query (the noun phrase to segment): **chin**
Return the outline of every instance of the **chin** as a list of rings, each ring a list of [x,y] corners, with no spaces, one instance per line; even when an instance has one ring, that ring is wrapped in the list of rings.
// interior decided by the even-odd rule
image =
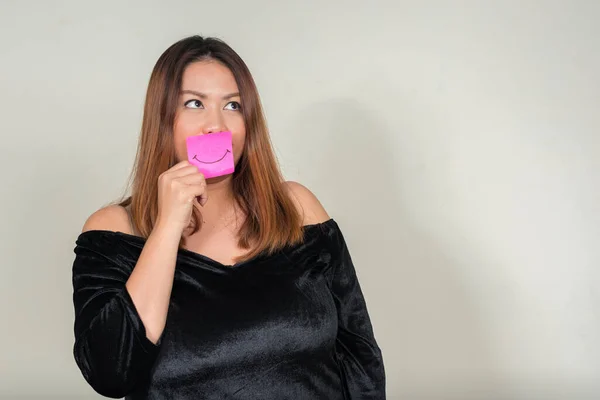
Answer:
[[[229,174],[227,175],[223,175],[218,177],[208,178],[207,177],[206,182],[208,185],[213,184],[217,184],[226,181],[230,180],[233,178],[233,174]]]

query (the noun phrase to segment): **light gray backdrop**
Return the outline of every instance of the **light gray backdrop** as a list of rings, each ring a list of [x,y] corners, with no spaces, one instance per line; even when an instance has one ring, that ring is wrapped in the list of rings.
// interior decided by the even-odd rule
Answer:
[[[248,63],[260,89],[274,143],[287,179],[300,181],[314,191],[346,233],[386,363],[389,399],[516,399],[572,400],[600,398],[600,320],[598,291],[600,259],[600,116],[600,3],[596,1],[263,1],[48,1],[22,2],[2,0],[0,12],[1,213],[0,236],[1,271],[0,388],[1,398],[80,399],[98,398],[84,381],[73,360],[71,264],[75,239],[88,215],[120,194],[132,165],[141,120],[143,99],[152,66],[161,53],[175,41],[190,34],[215,35],[228,41]]]

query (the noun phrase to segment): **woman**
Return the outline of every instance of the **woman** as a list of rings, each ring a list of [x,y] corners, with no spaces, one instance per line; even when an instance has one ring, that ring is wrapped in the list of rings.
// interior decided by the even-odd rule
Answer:
[[[98,210],[88,218],[76,243],[73,270],[75,325],[74,357],[86,381],[101,395],[114,398],[141,399],[329,399],[385,399],[385,376],[382,356],[374,335],[364,299],[342,232],[310,191],[298,183],[284,182],[274,157],[255,84],[244,62],[230,47],[218,39],[193,36],[177,42],[164,52],[153,69],[148,88],[130,198]],[[186,142],[187,137],[231,131],[234,173],[209,179],[188,161]]]

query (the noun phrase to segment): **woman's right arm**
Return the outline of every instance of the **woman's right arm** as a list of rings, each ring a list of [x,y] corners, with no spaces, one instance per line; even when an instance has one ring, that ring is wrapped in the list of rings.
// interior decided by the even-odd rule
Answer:
[[[206,200],[206,189],[204,178],[195,167],[184,162],[176,165],[159,178],[159,213],[155,227],[149,236],[131,273],[118,262],[118,256],[111,260],[98,253],[92,244],[83,242],[76,247],[76,257],[73,267],[73,278],[75,313],[75,340],[74,353],[75,359],[87,382],[101,395],[116,398],[123,397],[135,390],[148,377],[158,351],[166,320],[173,282],[178,247],[183,230],[189,222],[194,205],[198,205],[196,198],[200,197],[202,205]],[[130,233],[129,219],[125,210],[118,206],[111,206],[95,212],[85,223],[83,231],[100,230],[120,231]]]
[[[118,250],[110,236],[100,236],[87,240],[79,240],[75,250],[76,256],[73,266],[73,297],[75,309],[75,334],[74,357],[84,377],[96,392],[108,397],[121,398],[134,390],[148,376],[159,349],[161,335],[164,328],[174,274],[176,254],[179,240],[171,231],[156,228],[150,235],[133,270],[118,262]],[[95,212],[85,224],[83,231],[98,230],[122,231],[128,233],[129,229],[117,228],[127,222],[124,209],[118,206],[111,206]],[[112,248],[108,258],[103,252]]]

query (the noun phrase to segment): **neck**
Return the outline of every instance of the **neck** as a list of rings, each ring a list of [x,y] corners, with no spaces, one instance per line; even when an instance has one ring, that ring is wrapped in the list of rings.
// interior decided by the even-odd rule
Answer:
[[[220,177],[206,179],[207,185],[208,200],[203,209],[203,213],[206,218],[212,219],[226,216],[232,213],[235,205],[233,193],[233,185],[232,174]]]

